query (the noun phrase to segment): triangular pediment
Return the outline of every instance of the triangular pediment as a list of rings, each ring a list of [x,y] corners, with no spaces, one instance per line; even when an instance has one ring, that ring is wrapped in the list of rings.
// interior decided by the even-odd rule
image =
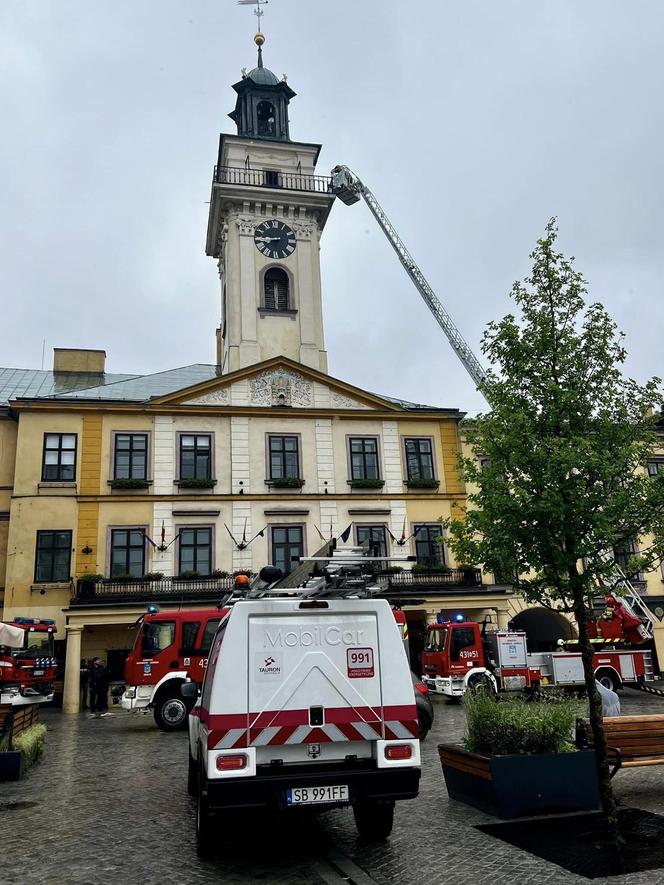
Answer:
[[[283,407],[309,409],[401,411],[400,407],[394,403],[284,357],[271,359],[220,377],[212,379],[153,400],[154,405],[233,407]]]

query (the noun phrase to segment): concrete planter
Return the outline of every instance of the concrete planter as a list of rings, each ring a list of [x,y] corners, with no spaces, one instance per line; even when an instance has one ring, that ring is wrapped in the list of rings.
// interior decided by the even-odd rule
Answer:
[[[0,752],[0,782],[7,781],[15,781],[20,779],[23,773],[24,768],[23,755],[19,750],[11,750],[10,751]]]
[[[588,750],[565,753],[554,753],[526,755],[490,756],[474,753],[457,746],[440,744],[438,749],[449,798],[463,802],[495,816],[505,819],[531,815],[584,810],[597,810],[600,805],[599,791],[594,752]]]

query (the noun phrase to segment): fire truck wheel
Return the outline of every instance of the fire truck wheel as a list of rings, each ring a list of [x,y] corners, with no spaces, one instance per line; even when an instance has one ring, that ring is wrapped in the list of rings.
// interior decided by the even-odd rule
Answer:
[[[608,670],[601,670],[596,673],[596,678],[599,683],[606,688],[612,691],[617,691],[622,687],[614,672]]]
[[[179,695],[179,687],[166,691],[157,696],[154,705],[154,718],[157,725],[162,731],[174,731],[182,729],[186,727],[189,710],[184,699]]]
[[[357,831],[362,838],[371,841],[381,841],[388,838],[393,828],[394,812],[394,802],[382,800],[365,800],[354,803],[353,810]]]
[[[214,818],[209,809],[209,805],[207,797],[203,795],[204,791],[204,785],[202,775],[199,770],[198,775],[196,810],[196,834],[199,852],[203,855],[208,855],[212,853],[215,843],[216,833],[216,829],[214,825]]]
[[[468,690],[471,694],[475,694],[482,692],[489,696],[495,696],[496,692],[492,679],[485,673],[480,673],[469,677],[467,686]]]
[[[188,756],[188,768],[187,789],[189,796],[196,796],[198,793],[198,766],[196,761],[194,760],[189,751]]]

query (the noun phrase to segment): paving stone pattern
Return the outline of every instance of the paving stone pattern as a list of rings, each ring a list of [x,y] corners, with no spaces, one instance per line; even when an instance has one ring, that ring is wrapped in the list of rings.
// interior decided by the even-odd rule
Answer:
[[[55,710],[43,710],[42,719],[49,727],[45,759],[21,783],[0,785],[0,882],[27,885],[105,885],[109,883],[139,883],[147,885],[198,885],[204,883],[283,885],[322,885],[343,879],[334,872],[353,862],[367,874],[354,880],[389,885],[571,885],[588,881],[478,831],[475,825],[496,820],[447,798],[435,744],[459,739],[463,731],[463,710],[458,706],[436,698],[436,724],[423,746],[423,774],[419,799],[398,804],[393,835],[385,844],[365,845],[357,838],[351,811],[334,811],[316,818],[309,816],[276,818],[255,814],[242,821],[230,838],[220,840],[219,855],[210,861],[199,858],[195,846],[193,801],[186,795],[186,736],[182,733],[167,735],[157,730],[149,716],[131,716],[117,709],[112,717],[93,721],[86,716],[68,717]],[[614,780],[617,796],[624,804],[664,814],[664,766],[622,771]],[[622,700],[624,713],[664,712],[664,701],[625,690]],[[664,870],[594,881],[595,885],[645,885],[664,881]]]

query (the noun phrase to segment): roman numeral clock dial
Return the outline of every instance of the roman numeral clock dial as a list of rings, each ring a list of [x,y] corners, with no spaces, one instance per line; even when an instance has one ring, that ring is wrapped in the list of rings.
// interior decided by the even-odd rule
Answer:
[[[274,259],[285,259],[295,251],[296,245],[295,233],[289,225],[276,219],[270,219],[257,226],[254,235],[255,245],[260,252],[267,257]]]

